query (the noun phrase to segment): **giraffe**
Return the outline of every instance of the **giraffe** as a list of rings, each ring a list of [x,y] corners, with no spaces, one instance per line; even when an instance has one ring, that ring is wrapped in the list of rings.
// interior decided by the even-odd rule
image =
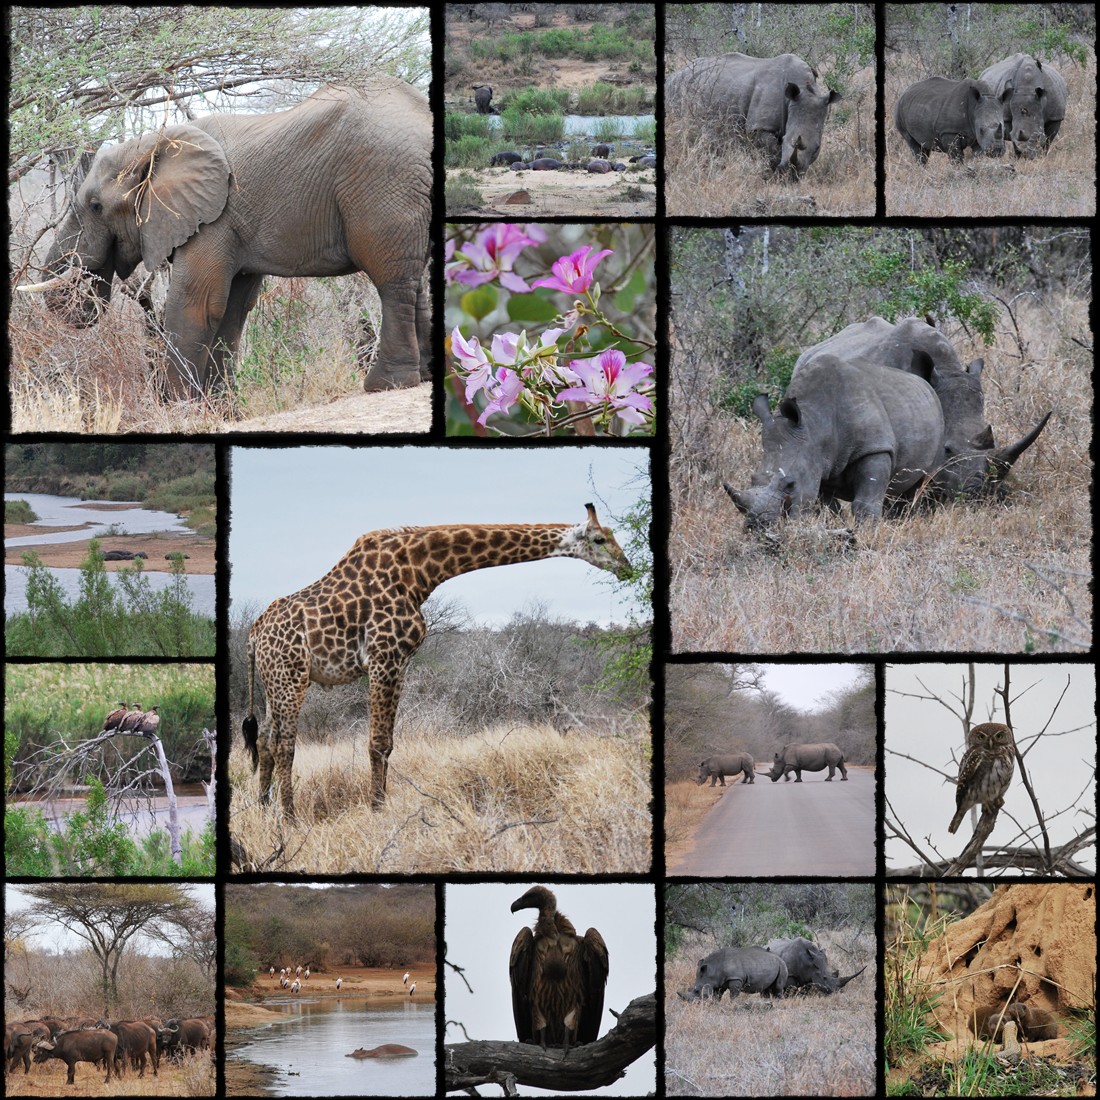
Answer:
[[[593,504],[588,503],[588,521],[580,524],[463,524],[386,529],[363,534],[328,574],[297,592],[273,601],[253,624],[247,640],[249,707],[242,729],[255,773],[258,768],[262,801],[268,802],[274,777],[285,819],[294,820],[292,768],[299,713],[311,681],[326,686],[349,683],[366,674],[369,678],[370,724],[369,744],[371,808],[379,810],[384,802],[395,719],[407,665],[424,639],[427,627],[419,609],[435,588],[452,577],[481,568],[559,557],[574,557],[626,579],[633,569],[610,530],[600,525]],[[254,682],[257,671],[266,691],[266,706],[262,729],[255,716]]]

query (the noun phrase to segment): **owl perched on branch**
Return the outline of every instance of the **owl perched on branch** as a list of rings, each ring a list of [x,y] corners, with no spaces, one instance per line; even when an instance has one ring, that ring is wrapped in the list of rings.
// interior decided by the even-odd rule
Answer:
[[[1013,776],[1015,759],[1015,745],[1011,729],[1003,723],[985,723],[972,728],[968,735],[968,746],[961,760],[956,792],[957,810],[948,828],[949,833],[954,834],[970,808],[980,803],[984,809],[999,809]]]

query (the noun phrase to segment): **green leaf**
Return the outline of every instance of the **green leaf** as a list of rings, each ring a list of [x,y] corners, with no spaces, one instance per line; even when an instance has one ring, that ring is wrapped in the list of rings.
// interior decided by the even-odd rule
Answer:
[[[628,283],[619,290],[614,297],[614,305],[620,312],[628,314],[634,312],[636,300],[647,291],[648,277],[645,271],[639,269],[635,271]]]
[[[513,294],[507,304],[508,317],[512,320],[517,321],[541,323],[548,322],[558,315],[558,310],[552,302],[535,294]]]
[[[490,285],[486,284],[472,290],[463,295],[461,299],[461,307],[469,315],[477,320],[481,320],[496,308],[499,296],[497,290]]]

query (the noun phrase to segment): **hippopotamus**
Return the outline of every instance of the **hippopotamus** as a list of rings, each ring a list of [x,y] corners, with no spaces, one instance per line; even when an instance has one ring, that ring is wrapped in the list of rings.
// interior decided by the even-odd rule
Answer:
[[[609,161],[602,159],[597,159],[589,162],[587,166],[588,173],[606,173],[612,171],[612,166]]]
[[[640,168],[648,168],[655,167],[657,163],[656,155],[650,154],[645,155],[630,157],[630,162],[635,164]]]
[[[1015,154],[1030,159],[1046,148],[1057,134],[1064,119],[1067,95],[1067,86],[1059,71],[1024,53],[1017,53],[986,69],[978,79],[988,84],[1002,105],[1007,137],[1012,142]]]
[[[616,162],[611,165],[612,170],[617,172],[620,171],[627,171],[627,165],[621,162]]]
[[[1002,104],[985,81],[969,79],[956,81],[941,77],[932,77],[909,86],[899,97],[895,110],[895,124],[921,165],[926,165],[930,151],[945,151],[953,161],[961,161],[967,148],[990,157],[1001,157],[1004,152],[1004,126]]]
[[[685,116],[692,128],[712,135],[719,146],[747,138],[767,156],[771,171],[801,178],[818,156],[829,107],[841,97],[837,91],[821,90],[815,82],[817,75],[803,59],[788,53],[770,58],[759,58],[732,52],[723,56],[698,58],[666,79],[666,102],[671,112]]]
[[[608,158],[612,149],[609,145],[600,143],[596,145],[591,152],[590,156],[594,158]]]
[[[417,1050],[398,1044],[389,1043],[367,1050],[360,1048],[346,1055],[346,1057],[361,1058],[382,1058],[412,1056],[418,1055]]]
[[[518,161],[523,161],[522,155],[517,152],[511,151],[498,151],[492,155],[490,162],[490,166],[506,166]]]
[[[539,158],[530,162],[530,168],[537,171],[544,170],[555,170],[567,167],[566,163],[559,160],[551,158]]]
[[[520,160],[511,163],[509,167],[511,171],[517,171],[530,170],[532,166],[531,163]]]

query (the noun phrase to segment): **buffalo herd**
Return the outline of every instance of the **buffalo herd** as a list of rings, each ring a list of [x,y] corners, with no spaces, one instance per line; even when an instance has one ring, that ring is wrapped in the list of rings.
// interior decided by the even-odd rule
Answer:
[[[180,1061],[184,1054],[210,1050],[213,1045],[215,1029],[213,1016],[162,1019],[156,1016],[146,1016],[138,1020],[108,1021],[88,1016],[64,1018],[48,1015],[37,1019],[7,1024],[5,1030],[5,1061],[8,1074],[14,1073],[22,1062],[25,1075],[30,1072],[31,1061],[42,1063],[55,1058],[64,1062],[68,1069],[67,1084],[75,1084],[75,1067],[78,1062],[89,1062],[105,1071],[105,1083],[114,1075],[118,1079],[127,1069],[138,1070],[138,1077],[144,1077],[147,1064],[151,1064],[153,1076],[157,1076],[162,1057]]]

